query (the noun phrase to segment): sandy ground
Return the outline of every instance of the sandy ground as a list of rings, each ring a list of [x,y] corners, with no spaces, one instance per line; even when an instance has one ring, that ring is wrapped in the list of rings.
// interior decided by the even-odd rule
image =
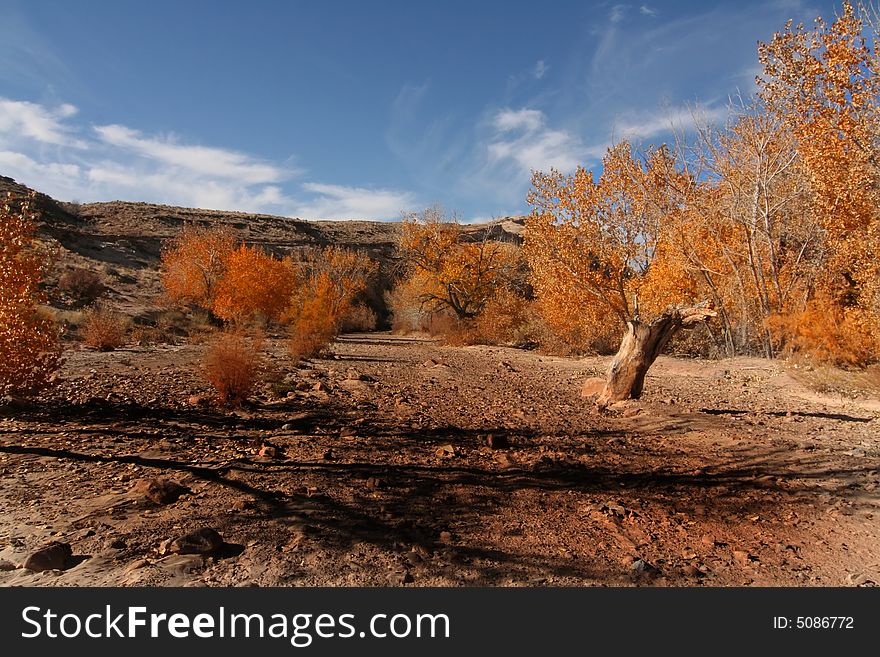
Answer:
[[[600,374],[608,361],[563,359],[498,347],[444,348],[428,340],[377,334],[343,336],[328,357],[297,367],[284,356],[283,342],[270,343],[276,382],[235,412],[193,402],[209,390],[197,371],[203,345],[124,349],[113,353],[69,352],[59,385],[39,401],[0,407],[0,585],[270,586],[274,585],[543,586],[581,585],[726,586],[853,586],[880,583],[880,430],[880,403],[817,395],[793,380],[779,363],[753,359],[706,361],[660,358],[648,377],[644,398],[600,415],[578,395],[584,378]],[[206,526],[218,530],[226,544],[210,555],[166,554],[168,540]],[[30,553],[55,539],[71,544],[73,553],[63,569],[35,573],[19,567]],[[176,501],[160,505],[145,499],[138,482],[152,478],[171,479],[189,490]]]

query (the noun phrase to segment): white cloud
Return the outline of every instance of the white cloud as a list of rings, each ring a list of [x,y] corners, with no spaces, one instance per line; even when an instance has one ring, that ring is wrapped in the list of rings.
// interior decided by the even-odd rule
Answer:
[[[88,130],[73,120],[77,113],[75,106],[64,104],[54,108],[0,97],[0,135],[3,145],[0,155],[0,173],[61,200],[97,201],[131,200],[210,209],[293,215],[311,219],[389,219],[414,206],[415,195],[404,191],[345,186],[312,182],[294,185],[293,194],[288,190],[297,171],[239,152],[221,148],[186,144],[174,137],[154,137],[120,124],[101,125]],[[76,146],[76,157],[70,156],[70,146]],[[85,135],[83,140],[72,139],[75,134]]]
[[[533,74],[534,78],[538,80],[542,79],[549,69],[549,67],[544,60],[538,60],[535,65],[533,69]]]
[[[399,217],[401,212],[411,209],[416,205],[414,194],[393,190],[345,186],[312,182],[303,184],[303,189],[318,195],[313,200],[299,207],[295,213],[299,216],[317,219],[357,219],[380,220],[395,219]]]
[[[496,129],[501,132],[507,132],[522,129],[528,132],[533,132],[541,128],[544,123],[544,113],[538,110],[524,108],[519,110],[504,109],[497,113],[493,119],[493,123]]]
[[[723,107],[697,108],[679,107],[652,114],[643,114],[618,123],[615,128],[615,136],[627,139],[638,138],[647,139],[661,134],[693,130],[696,124],[713,123],[723,120],[727,115],[727,109]]]
[[[566,131],[547,128],[545,115],[539,110],[524,108],[519,110],[504,109],[498,112],[493,119],[493,124],[498,133],[495,140],[487,144],[487,151],[491,165],[509,160],[517,163],[521,173],[527,173],[533,170],[547,170],[552,167],[564,171],[571,171],[589,155],[579,139]]]
[[[114,124],[94,127],[95,132],[104,143],[131,151],[139,156],[155,160],[162,164],[186,169],[194,173],[225,178],[248,184],[255,184],[279,181],[290,176],[290,172],[286,172],[280,168],[254,159],[244,154],[229,150],[209,147],[179,144],[173,138],[163,139],[143,137],[140,132],[121,125]]]
[[[611,9],[609,15],[609,20],[613,23],[618,23],[622,21],[625,17],[625,13],[629,6],[624,4],[615,4]]]
[[[0,98],[0,134],[13,138],[27,138],[44,144],[76,146],[81,147],[83,144],[72,136],[72,129],[64,124],[64,120],[69,118],[76,114],[77,110],[73,105],[63,104],[53,109],[47,108],[41,105],[24,101],[18,101]]]
[[[658,10],[649,6],[645,4],[640,6],[640,13],[647,16],[654,17],[658,15]]]

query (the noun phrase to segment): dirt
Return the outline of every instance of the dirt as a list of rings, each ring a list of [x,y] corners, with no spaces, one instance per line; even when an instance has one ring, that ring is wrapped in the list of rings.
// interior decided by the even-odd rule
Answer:
[[[579,396],[583,381],[604,371],[605,359],[574,360],[497,347],[446,348],[426,339],[377,333],[342,336],[328,357],[296,366],[285,354],[283,340],[270,341],[273,378],[248,405],[232,411],[206,403],[211,393],[199,375],[200,345],[69,352],[57,386],[40,399],[0,406],[0,562],[11,568],[54,540],[72,545],[65,568],[36,573],[20,568],[0,571],[0,585],[274,586],[278,585],[533,586],[868,586],[880,581],[880,447],[880,405],[874,400],[817,395],[792,378],[781,363],[754,359],[711,361],[660,358],[648,375],[644,397],[601,414]],[[224,545],[205,554],[173,552],[184,536],[207,527],[218,531]],[[156,478],[182,486],[166,497],[147,480]]]

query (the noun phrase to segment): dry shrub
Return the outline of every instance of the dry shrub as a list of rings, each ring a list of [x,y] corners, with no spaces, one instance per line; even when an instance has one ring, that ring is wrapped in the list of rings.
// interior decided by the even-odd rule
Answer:
[[[532,348],[538,345],[545,328],[538,313],[534,302],[511,290],[505,288],[498,291],[496,295],[488,301],[480,315],[473,321],[477,340],[482,343]]]
[[[258,335],[250,337],[240,332],[231,332],[223,334],[208,347],[203,360],[203,373],[205,378],[215,389],[218,402],[225,405],[236,405],[246,400],[251,394],[258,381],[263,362],[261,355],[262,337]]]
[[[59,278],[58,285],[59,290],[70,296],[78,306],[84,306],[93,303],[104,293],[105,289],[101,276],[97,273],[83,268],[76,268],[66,272]]]
[[[552,353],[608,355],[616,352],[623,334],[623,326],[616,316],[604,305],[548,293],[538,299],[535,307],[544,324],[543,337],[540,341],[542,348],[549,348],[553,344]]]
[[[843,367],[864,367],[878,360],[880,356],[880,342],[866,312],[857,307],[844,308],[826,293],[821,292],[808,302],[803,310],[785,315],[777,315],[770,318],[767,323],[771,332],[782,343],[783,353],[806,361]]]
[[[127,317],[102,307],[94,307],[87,310],[79,330],[82,341],[87,345],[101,351],[112,351],[125,344],[127,340],[130,323]]]
[[[345,315],[342,320],[340,328],[341,332],[368,332],[375,331],[378,323],[378,318],[375,312],[368,306],[361,304],[355,304]]]

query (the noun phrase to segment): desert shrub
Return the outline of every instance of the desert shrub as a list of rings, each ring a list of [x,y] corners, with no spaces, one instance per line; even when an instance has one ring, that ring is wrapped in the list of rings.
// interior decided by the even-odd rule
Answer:
[[[507,288],[502,288],[486,304],[483,310],[473,322],[476,340],[485,344],[494,344],[521,347],[536,347],[542,332],[541,321],[534,302]]]
[[[880,342],[867,312],[858,307],[844,307],[828,294],[821,291],[799,311],[773,316],[767,322],[770,331],[780,341],[784,354],[804,360],[844,367],[863,367],[877,361],[880,350]]]
[[[129,320],[125,316],[100,306],[90,308],[85,314],[79,330],[82,341],[87,345],[101,351],[112,351],[127,343],[129,327]]]
[[[31,209],[31,198],[20,199],[9,195],[0,208],[0,394],[19,394],[31,392],[46,385],[59,365],[60,351],[58,330],[50,318],[38,312],[38,305],[44,298],[39,288],[45,260],[35,247],[33,238],[35,216]]]
[[[66,272],[59,278],[58,285],[59,290],[71,297],[78,306],[84,306],[93,303],[104,293],[105,289],[101,276],[95,272],[81,268],[76,268]]]
[[[249,337],[240,332],[226,332],[212,342],[206,351],[203,361],[203,374],[206,380],[215,389],[218,402],[227,405],[236,405],[246,400],[252,393],[258,381],[262,365],[261,348],[262,340],[261,336]]]
[[[343,317],[340,328],[341,332],[369,332],[375,330],[378,322],[378,318],[375,312],[368,306],[361,304],[356,304],[350,308],[348,312]]]

